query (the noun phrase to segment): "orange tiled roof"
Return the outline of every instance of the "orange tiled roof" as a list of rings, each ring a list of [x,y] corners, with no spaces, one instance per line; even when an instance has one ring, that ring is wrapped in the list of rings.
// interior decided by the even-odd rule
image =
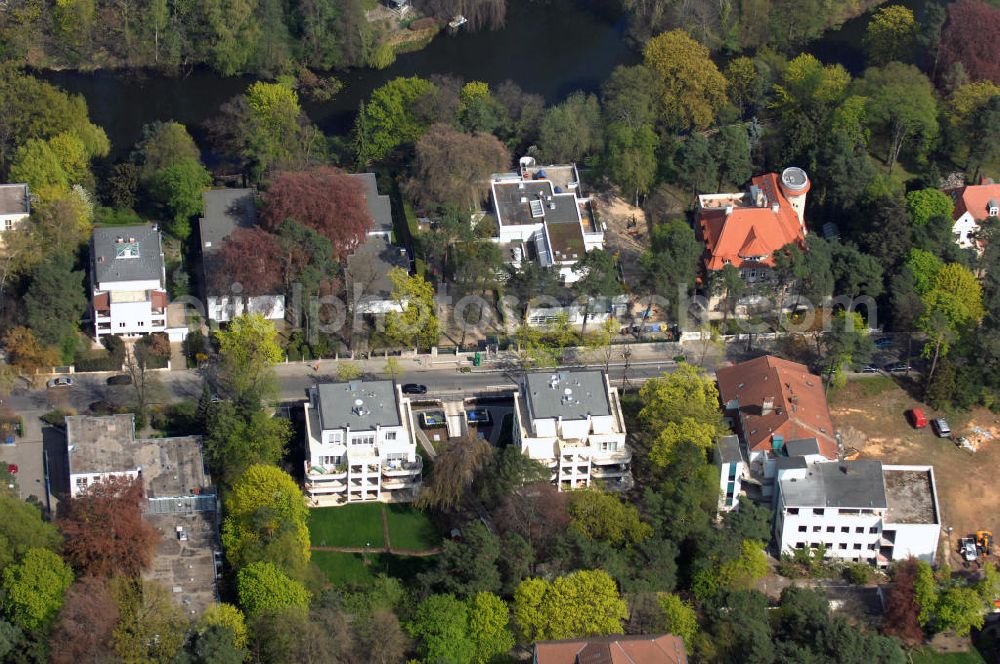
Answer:
[[[687,660],[683,640],[677,636],[669,635],[649,636],[637,635],[541,642],[535,644],[535,663],[540,664],[686,664]]]
[[[812,438],[816,439],[821,453],[829,459],[837,459],[838,448],[822,382],[819,376],[810,373],[805,365],[768,355],[717,370],[720,397],[724,407],[735,400],[738,404],[739,424],[743,438],[751,451],[770,450],[772,435],[783,436],[785,441]],[[765,415],[762,408],[765,399],[773,399],[773,409]]]
[[[984,184],[980,185],[970,185],[955,191],[955,206],[953,217],[956,221],[968,210],[975,221],[983,221],[989,217],[988,208],[991,201],[1000,201],[1000,184]]]
[[[707,270],[719,270],[728,262],[737,267],[742,267],[744,256],[767,256],[758,263],[773,266],[772,253],[793,241],[804,246],[804,232],[796,214],[780,188],[777,174],[770,173],[753,178],[753,182],[763,193],[766,200],[766,207],[738,206],[732,208],[728,215],[724,209],[716,208],[700,210],[698,222],[708,255],[705,260]],[[772,209],[777,204],[777,210]]]

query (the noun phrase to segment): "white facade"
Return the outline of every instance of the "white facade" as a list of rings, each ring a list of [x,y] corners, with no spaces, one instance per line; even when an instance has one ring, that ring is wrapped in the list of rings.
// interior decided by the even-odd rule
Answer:
[[[2,233],[19,227],[30,217],[30,196],[28,184],[0,184],[0,246],[2,246]]]
[[[748,468],[740,448],[739,438],[733,435],[723,437],[717,441],[715,452],[715,461],[719,474],[719,497],[718,512],[725,512],[732,511],[738,507],[740,496],[742,492],[742,482],[748,475]]]
[[[955,220],[953,226],[953,233],[956,237],[955,241],[961,248],[965,249],[976,248],[976,244],[973,240],[973,235],[979,230],[979,224],[970,212],[966,211]]]
[[[835,486],[844,477],[855,472],[856,465],[828,462],[778,469],[774,531],[781,554],[790,554],[797,549],[814,549],[824,544],[828,558],[882,566],[912,556],[933,564],[939,542],[941,526],[932,466],[884,466],[875,461],[866,461],[878,472],[871,484],[875,491],[844,492],[835,500],[828,497],[841,491]],[[923,492],[893,490],[890,476],[907,475],[925,484]],[[795,499],[810,494],[815,500]],[[881,483],[882,491],[880,495],[875,483]],[[926,504],[913,509],[916,501]]]
[[[363,428],[341,427],[326,428],[322,421],[319,389],[310,389],[310,399],[305,405],[306,434],[305,491],[312,507],[337,506],[354,502],[407,502],[413,500],[421,485],[422,459],[416,452],[412,414],[409,399],[404,398],[398,386],[392,385],[393,404],[385,406],[396,410],[386,425],[376,422]],[[366,383],[358,381],[360,393],[364,393]]]
[[[114,472],[95,473],[87,472],[70,474],[70,493],[71,497],[76,497],[83,492],[90,486],[106,479],[114,477],[124,477],[134,481],[139,475],[139,469],[133,469]]]
[[[96,341],[107,335],[134,336],[167,331],[167,312],[168,300],[164,259],[159,231],[154,227],[123,227],[119,229],[95,229],[91,245],[91,272],[93,321]]]
[[[211,320],[221,323],[228,322],[246,312],[262,314],[268,320],[283,320],[285,316],[285,299],[283,295],[270,295],[254,296],[249,298],[249,306],[247,306],[247,298],[234,295],[230,296],[207,295],[206,316]]]
[[[596,394],[589,395],[595,404],[593,412],[586,415],[572,414],[565,416],[538,416],[531,392],[535,389],[526,378],[515,395],[514,426],[515,443],[520,445],[522,453],[549,466],[552,471],[551,479],[560,491],[589,487],[596,481],[600,481],[607,490],[624,490],[632,487],[633,481],[630,469],[632,453],[626,442],[626,432],[617,388],[612,388],[603,372],[565,372],[553,375],[549,384],[557,386],[550,388],[562,394],[574,384],[574,376],[581,374],[596,375],[609,408],[601,409]]]

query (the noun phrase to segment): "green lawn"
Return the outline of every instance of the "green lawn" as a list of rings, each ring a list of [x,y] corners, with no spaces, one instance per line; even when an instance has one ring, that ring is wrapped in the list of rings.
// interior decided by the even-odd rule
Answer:
[[[385,546],[380,513],[382,505],[378,503],[361,503],[337,507],[314,508],[309,511],[308,525],[313,546],[363,547],[369,545],[379,548]]]
[[[911,660],[913,664],[986,664],[986,662],[977,650],[973,649],[966,653],[937,653],[927,648],[918,649],[913,651]]]
[[[441,542],[441,535],[425,513],[416,509],[409,505],[399,504],[387,504],[385,508],[389,529],[391,545],[396,548],[414,550],[423,550],[438,546]]]
[[[359,554],[319,551],[312,551],[312,560],[323,572],[333,585],[356,585],[363,586],[369,583],[379,574],[386,574],[404,581],[414,578],[417,574],[426,570],[433,562],[433,557],[418,558],[383,554],[369,554],[370,565],[363,564],[363,556]]]

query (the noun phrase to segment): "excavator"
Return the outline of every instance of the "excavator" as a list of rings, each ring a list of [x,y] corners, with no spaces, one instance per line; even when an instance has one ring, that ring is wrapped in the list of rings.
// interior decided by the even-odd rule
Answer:
[[[991,554],[993,539],[992,531],[982,530],[978,530],[975,535],[976,546],[978,550],[979,555],[985,557]]]

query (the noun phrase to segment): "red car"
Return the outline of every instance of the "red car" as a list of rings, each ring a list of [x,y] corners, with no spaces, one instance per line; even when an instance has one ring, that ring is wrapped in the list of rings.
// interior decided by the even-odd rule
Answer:
[[[922,410],[918,408],[914,408],[907,413],[911,424],[916,429],[924,428],[929,424],[926,416]]]

